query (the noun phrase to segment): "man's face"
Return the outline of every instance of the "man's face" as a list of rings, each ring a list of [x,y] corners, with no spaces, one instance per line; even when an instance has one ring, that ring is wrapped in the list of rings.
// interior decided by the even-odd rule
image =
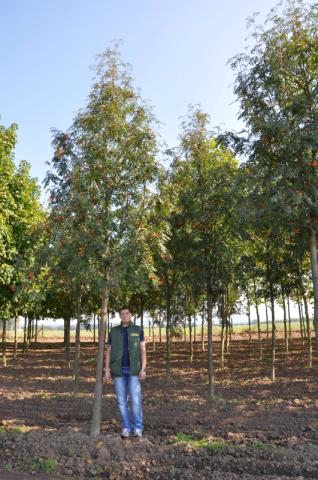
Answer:
[[[129,309],[122,309],[120,313],[120,317],[123,323],[128,323],[131,319],[131,311],[130,313]]]

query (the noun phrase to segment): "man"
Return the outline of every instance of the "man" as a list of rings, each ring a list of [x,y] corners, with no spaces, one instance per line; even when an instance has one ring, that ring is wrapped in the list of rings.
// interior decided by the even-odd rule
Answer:
[[[113,377],[117,401],[122,420],[122,429],[121,438],[128,438],[131,432],[134,437],[141,437],[143,428],[142,400],[140,380],[146,379],[146,350],[144,332],[141,326],[134,325],[131,319],[131,313],[128,307],[124,305],[119,312],[121,320],[121,324],[111,328],[108,340],[108,347],[106,351],[104,381],[110,383]],[[128,404],[128,394],[131,402],[131,416],[130,414]]]

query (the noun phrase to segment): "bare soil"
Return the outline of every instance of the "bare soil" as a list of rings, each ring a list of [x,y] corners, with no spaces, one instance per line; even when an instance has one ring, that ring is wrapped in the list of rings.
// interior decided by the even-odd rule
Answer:
[[[313,368],[308,369],[306,347],[297,335],[291,340],[289,353],[284,352],[283,338],[277,340],[277,380],[273,383],[270,379],[270,340],[263,339],[264,359],[260,362],[257,340],[236,334],[233,338],[222,370],[219,361],[219,339],[214,342],[213,348],[216,400],[210,409],[207,404],[207,350],[203,351],[200,340],[195,345],[193,362],[189,363],[189,345],[179,341],[172,343],[171,380],[165,381],[165,345],[157,340],[154,352],[150,338],[147,347],[147,379],[142,382],[143,410],[145,428],[143,437],[122,440],[119,436],[122,427],[112,384],[104,384],[101,434],[96,440],[88,436],[93,400],[96,348],[92,342],[82,342],[80,395],[72,399],[72,369],[67,367],[63,345],[52,338],[33,346],[28,352],[0,368],[0,480],[59,479],[168,479],[229,480],[244,479],[285,480],[318,479],[318,365],[314,342]]]

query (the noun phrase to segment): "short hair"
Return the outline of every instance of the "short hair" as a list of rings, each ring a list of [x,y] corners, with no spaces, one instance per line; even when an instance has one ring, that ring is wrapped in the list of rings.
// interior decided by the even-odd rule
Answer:
[[[129,307],[130,306],[124,305],[119,309],[119,313],[123,312],[121,311],[123,310],[127,310],[125,309],[129,310],[130,314],[131,313]]]

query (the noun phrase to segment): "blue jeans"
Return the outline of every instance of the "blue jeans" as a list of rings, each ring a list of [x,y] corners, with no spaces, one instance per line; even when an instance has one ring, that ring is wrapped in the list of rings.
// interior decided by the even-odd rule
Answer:
[[[143,429],[142,399],[141,390],[141,384],[138,376],[134,376],[130,375],[130,367],[122,367],[122,377],[114,377],[115,382],[114,383],[117,400],[118,405],[122,420],[122,428],[125,428],[129,430]],[[128,401],[128,394],[131,402],[131,410],[129,410]]]

